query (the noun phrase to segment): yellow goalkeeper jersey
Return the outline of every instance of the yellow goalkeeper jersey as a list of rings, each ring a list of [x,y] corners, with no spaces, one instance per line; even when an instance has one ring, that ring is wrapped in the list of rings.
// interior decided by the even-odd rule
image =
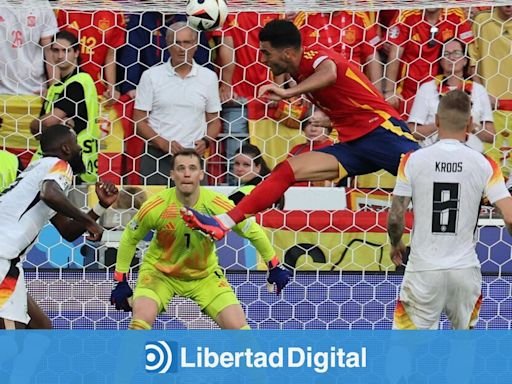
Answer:
[[[168,188],[147,200],[126,227],[122,235],[117,255],[116,271],[126,273],[135,254],[137,244],[152,230],[156,231],[144,256],[143,263],[149,263],[162,272],[170,277],[186,280],[200,279],[209,275],[218,265],[215,243],[200,233],[190,229],[186,226],[180,215],[180,210],[183,206],[176,196],[176,188]],[[262,229],[254,220],[249,219],[240,223],[232,229],[236,232],[251,241],[265,261],[270,261],[275,254],[273,247]],[[192,208],[201,212],[214,215],[226,212],[231,209],[234,205],[226,196],[214,191],[201,187],[198,201]]]

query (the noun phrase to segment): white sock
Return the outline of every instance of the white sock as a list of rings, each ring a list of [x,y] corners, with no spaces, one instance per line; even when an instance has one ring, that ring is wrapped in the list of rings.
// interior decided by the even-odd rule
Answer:
[[[224,214],[217,215],[215,216],[225,227],[230,229],[236,225],[236,224],[232,218],[228,215],[224,213]]]

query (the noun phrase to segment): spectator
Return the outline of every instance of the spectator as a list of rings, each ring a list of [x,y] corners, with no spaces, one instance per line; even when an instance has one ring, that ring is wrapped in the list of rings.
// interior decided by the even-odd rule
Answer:
[[[435,124],[435,118],[440,98],[450,91],[456,89],[463,90],[471,97],[472,105],[472,113],[474,128],[474,134],[469,135],[467,144],[474,149],[483,152],[483,145],[481,141],[492,143],[494,139],[494,127],[493,118],[489,96],[483,86],[468,79],[469,61],[466,55],[466,45],[458,39],[453,39],[445,43],[440,64],[440,75],[436,76],[434,80],[427,82],[420,86],[410,113],[408,123],[411,130],[417,139],[422,140],[423,147],[437,141],[437,128]]]
[[[91,75],[96,85],[98,95],[100,99],[99,126],[101,132],[100,151],[98,158],[98,172],[103,179],[119,184],[122,172],[122,160],[124,132],[120,117],[124,115],[124,105],[117,87],[116,74],[117,76],[116,52],[125,43],[126,31],[123,13],[106,10],[86,11],[76,11],[58,10],[57,19],[59,27],[76,35],[81,44],[80,65],[81,70]]]
[[[299,144],[292,148],[288,157],[292,157],[297,155],[326,147],[334,144],[333,140],[329,137],[332,131],[331,123],[329,117],[320,109],[316,108],[313,114],[310,118],[303,122],[302,127],[303,132],[307,140],[305,143]],[[309,182],[297,182],[292,186],[331,186],[331,181],[323,182]]]
[[[296,129],[291,129],[271,118],[275,106],[269,105],[265,102],[256,98],[258,87],[270,81],[283,82],[282,78],[275,79],[267,67],[259,61],[259,45],[258,34],[262,27],[270,21],[284,16],[276,13],[239,12],[228,15],[222,33],[222,43],[219,47],[218,57],[221,70],[221,83],[220,87],[221,99],[224,104],[222,117],[224,121],[224,133],[228,135],[226,142],[226,156],[232,168],[232,161],[249,134],[251,143],[261,148],[266,162],[272,167],[285,158],[289,150],[294,144],[299,143],[301,138]],[[236,183],[231,178],[230,183]]]
[[[371,22],[370,18],[366,12],[339,11],[330,13],[312,13],[298,12],[292,20],[301,32],[304,47],[314,47],[316,44],[326,48],[332,48],[337,52],[342,54],[344,58],[360,65],[360,68],[375,85],[382,80],[383,74],[382,65],[380,61],[380,56],[376,48],[380,41],[376,24]]]
[[[455,37],[467,44],[473,40],[473,36],[470,25],[461,9],[457,8],[451,9],[430,8],[423,10],[417,10],[405,11],[400,14],[394,24],[388,29],[388,39],[390,43],[388,62],[386,69],[386,83],[384,95],[390,104],[394,107],[406,118],[412,106],[414,98],[420,85],[427,81],[432,80],[433,76],[438,73],[439,59],[443,43]]]
[[[68,31],[76,35],[80,43],[81,49],[80,55],[81,61],[80,65],[82,70],[91,75],[96,85],[98,95],[102,95],[107,100],[112,103],[119,98],[119,91],[115,90],[116,82],[116,50],[122,46],[125,42],[126,32],[124,20],[122,13],[105,10],[87,11],[73,11],[59,10],[57,14],[57,21],[60,29]]]
[[[142,73],[147,69],[170,60],[167,48],[166,37],[167,26],[177,21],[186,21],[185,15],[165,15],[161,12],[148,11],[140,13],[127,14],[127,42],[118,52],[117,56],[120,67],[120,90],[122,95],[121,100],[126,102],[122,112],[125,118],[121,120],[125,132],[124,151],[124,172],[130,184],[140,184],[140,160],[144,147],[144,142],[134,135],[133,112],[133,101]],[[205,34],[200,33],[200,44],[193,58],[199,65],[206,66],[210,58],[210,51]]]
[[[487,145],[487,152],[498,164],[502,165],[502,170],[505,176],[509,177],[512,164],[509,158],[512,144],[510,136],[512,132],[512,61],[511,48],[512,26],[512,6],[495,6],[494,10],[484,11],[475,16],[473,27],[475,35],[475,43],[470,46],[470,56],[476,63],[476,70],[478,75],[491,97],[491,103],[495,110],[494,119],[496,134],[494,145]]]
[[[257,146],[250,144],[244,144],[241,148],[240,153],[235,156],[233,162],[233,170],[234,174],[238,179],[240,187],[228,197],[236,204],[246,195],[250,193],[254,187],[264,179],[270,172],[270,170]],[[274,205],[273,207],[279,209],[284,209],[284,196],[282,196]]]
[[[187,26],[185,22],[177,22],[170,26],[166,36],[170,54],[170,61],[146,70],[142,75],[137,91],[133,118],[137,125],[137,134],[145,140],[147,149],[141,160],[141,173],[145,178],[145,184],[169,185],[170,155],[186,148],[194,148],[202,157],[210,145],[210,141],[217,137],[221,130],[218,114],[221,109],[218,88],[218,80],[215,73],[198,65],[193,59],[197,48],[198,38],[197,32]]]
[[[166,35],[167,25],[180,21],[186,21],[186,15],[169,15],[167,16],[160,12],[148,12],[129,14],[127,17],[127,34],[126,43],[119,51],[118,58],[118,62],[124,75],[120,87],[121,93],[130,95],[131,99],[135,97],[135,90],[140,81],[143,72],[147,69],[159,64],[169,61],[169,53],[167,49]],[[201,33],[199,38],[200,43],[194,56],[194,60],[200,65],[211,68],[209,47],[206,35]]]
[[[67,31],[62,31],[57,33],[51,47],[51,55],[59,73],[59,81],[50,86],[39,118],[34,119],[30,125],[30,130],[36,137],[48,127],[59,124],[66,124],[72,127],[77,135],[77,140],[83,151],[83,160],[87,170],[79,175],[79,180],[91,183],[97,181],[98,149],[99,130],[97,122],[99,106],[96,88],[92,77],[88,74],[79,70],[79,61],[80,45],[75,35]],[[38,150],[32,160],[40,158],[42,153]]]
[[[2,54],[0,60],[0,105],[2,112],[0,116],[3,121],[0,131],[0,137],[6,149],[20,156],[20,160],[24,166],[28,164],[38,143],[33,138],[28,128],[31,120],[36,117],[42,103],[41,98],[48,84],[45,74],[45,69],[51,80],[52,68],[49,58],[49,46],[52,38],[58,30],[55,16],[47,0],[24,0],[17,4],[3,1],[0,7],[0,14],[2,18],[2,38],[0,45]]]

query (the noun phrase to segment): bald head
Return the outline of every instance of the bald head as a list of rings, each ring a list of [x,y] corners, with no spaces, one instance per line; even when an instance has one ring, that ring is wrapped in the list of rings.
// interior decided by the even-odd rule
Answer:
[[[472,123],[471,112],[471,101],[469,96],[465,92],[458,90],[454,90],[449,92],[441,98],[438,108],[436,118],[436,122],[439,130],[449,133],[464,133]]]

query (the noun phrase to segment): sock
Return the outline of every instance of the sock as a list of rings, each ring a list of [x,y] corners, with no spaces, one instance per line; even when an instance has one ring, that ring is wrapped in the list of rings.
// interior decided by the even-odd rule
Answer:
[[[151,330],[152,326],[145,321],[140,319],[133,319],[133,317],[128,327],[129,330]]]
[[[247,195],[231,210],[227,214],[235,223],[239,223],[249,217],[271,207],[285,192],[289,187],[295,183],[295,178],[293,170],[286,159],[274,169],[268,177],[259,184]]]
[[[240,328],[240,330],[251,330],[251,328],[247,323],[246,325]]]

